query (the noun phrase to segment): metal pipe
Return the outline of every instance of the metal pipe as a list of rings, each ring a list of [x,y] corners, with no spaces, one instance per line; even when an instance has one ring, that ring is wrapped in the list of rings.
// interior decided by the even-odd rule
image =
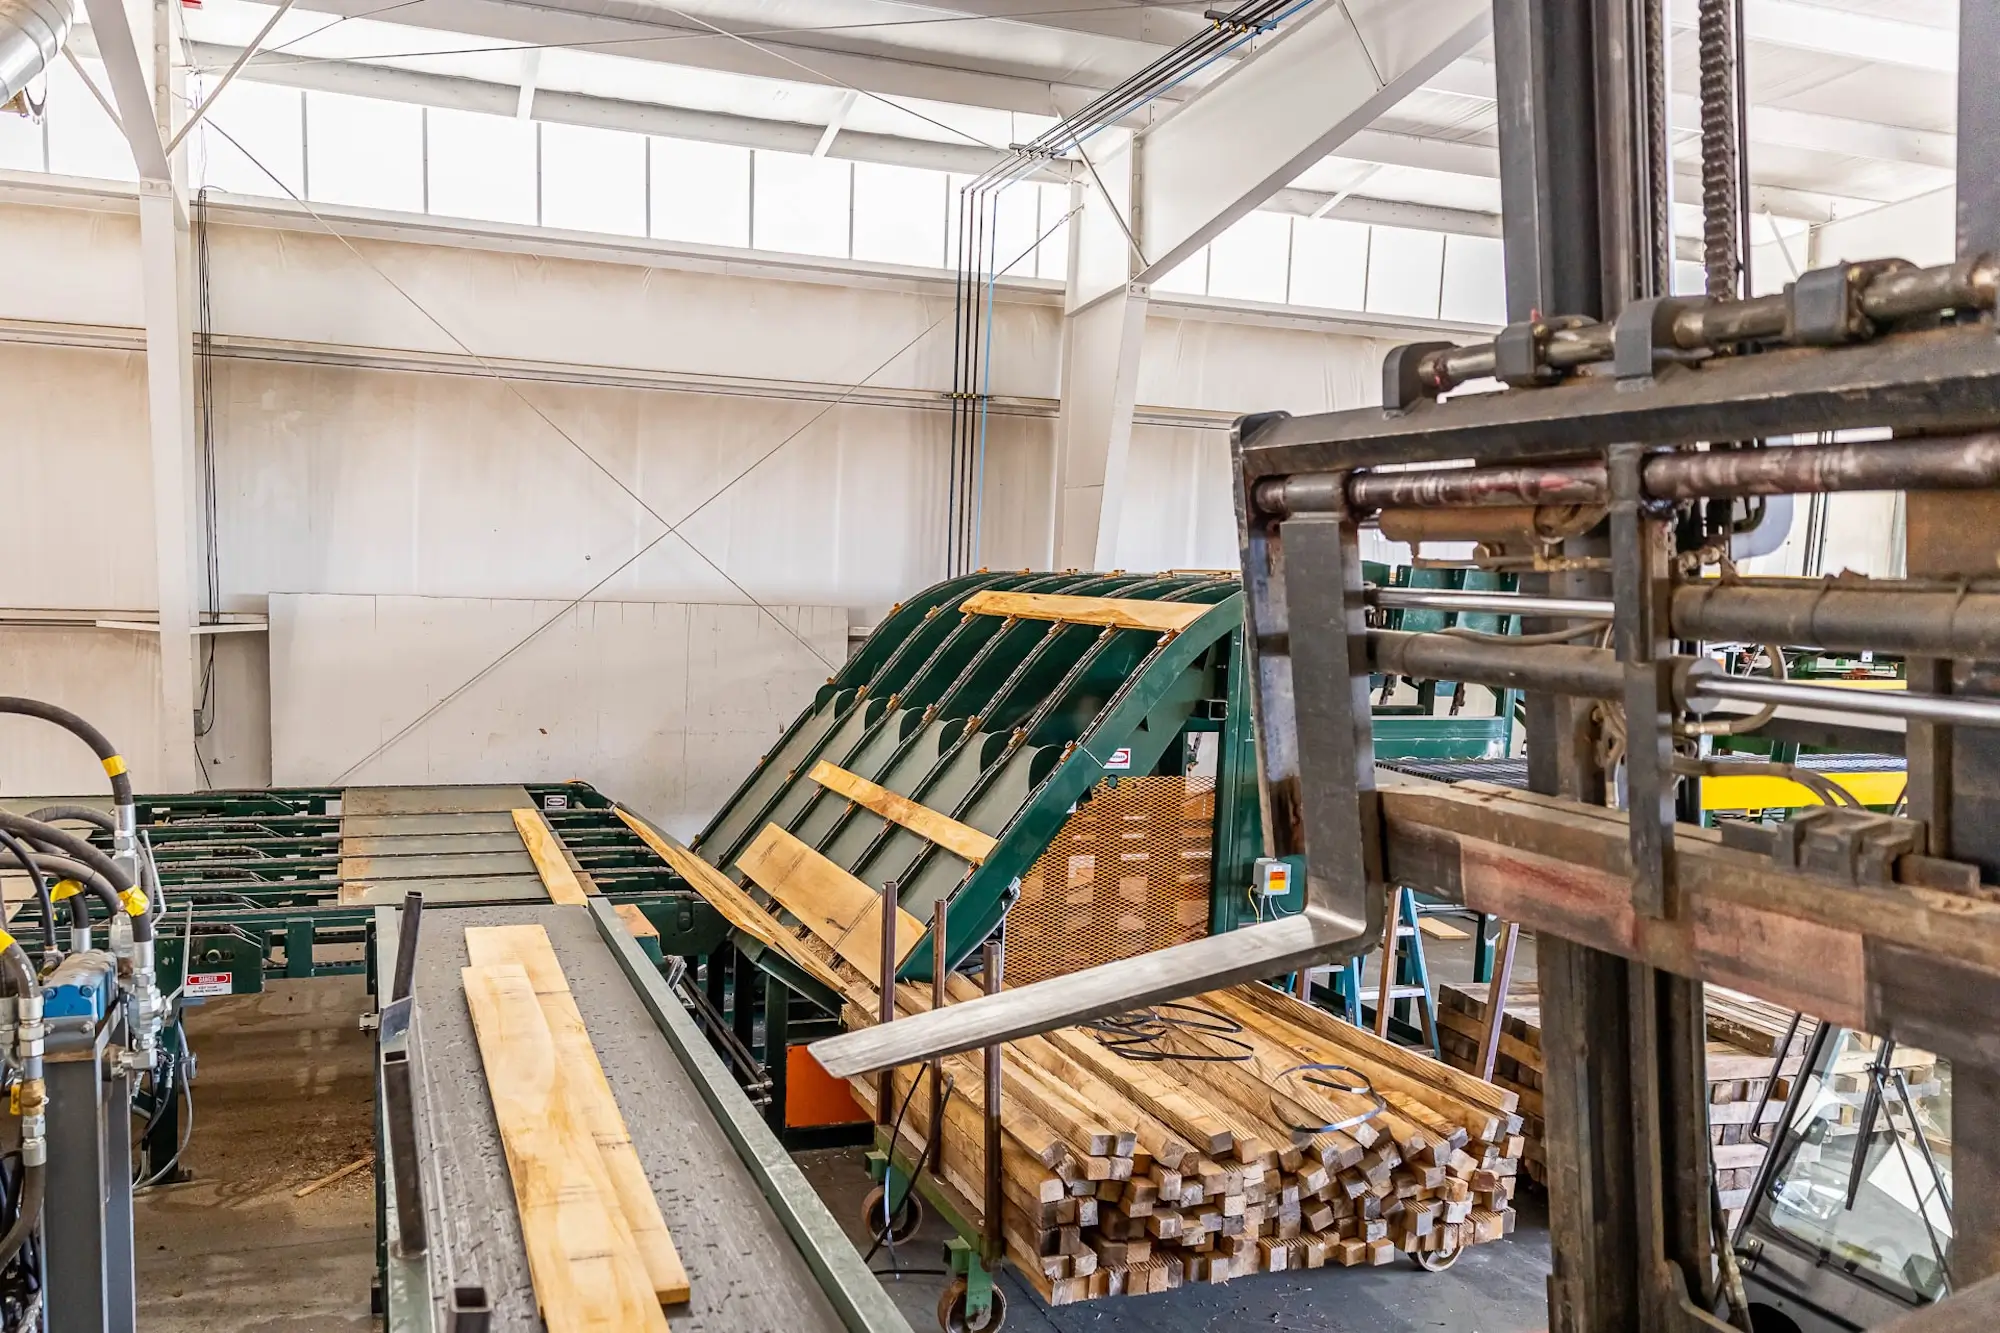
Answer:
[[[1666,453],[1647,458],[1642,471],[1643,490],[1651,498],[1669,500],[1733,496],[1806,494],[1865,491],[1985,489],[2000,484],[2000,435],[1989,433],[1959,437],[1841,443],[1724,451]]]
[[[946,1002],[946,942],[947,916],[946,899],[941,897],[933,904],[933,917],[931,925],[932,973],[931,1008],[942,1009]],[[942,1163],[945,1101],[943,1063],[940,1055],[930,1061],[931,1086],[930,1095],[930,1140],[927,1157],[934,1163]],[[892,916],[885,908],[885,920]]]
[[[2000,701],[1950,696],[1845,689],[1755,678],[1705,674],[1690,679],[1690,687],[1703,699],[1732,699],[1746,702],[1821,709],[1831,711],[1953,725],[2000,728]]]
[[[1758,449],[1665,452],[1649,457],[1642,466],[1642,488],[1648,498],[1665,500],[1866,491],[1987,489],[2000,484],[2000,434],[1983,433],[1963,436],[1788,446]],[[1308,473],[1262,479],[1254,489],[1259,510],[1280,517],[1312,513],[1368,513],[1406,508],[1497,507],[1532,505],[1602,505],[1609,502],[1608,476],[1603,463],[1583,463],[1444,468],[1394,472]]]
[[[984,1046],[982,1066],[986,1115],[984,1125],[984,1201],[983,1225],[985,1260],[990,1263],[1006,1253],[1002,1228],[1003,1184],[1001,1131],[1002,1070],[1002,1050],[998,1043]],[[986,996],[998,995],[1001,991],[1004,962],[1004,943],[1000,932],[996,931],[983,947],[983,983]]]
[[[1372,605],[1388,608],[1602,620],[1612,619],[1613,603],[1607,599],[1569,598],[1495,592],[1474,592],[1397,588],[1369,588],[1364,591],[1365,599]]]
[[[75,21],[75,0],[0,0],[0,107],[12,101],[57,58]]]
[[[1460,681],[1499,687],[1599,699],[1623,697],[1624,670],[1612,650],[1561,645],[1526,647],[1498,641],[1469,639],[1441,634],[1370,630],[1366,637],[1371,670],[1420,679]]]
[[[896,879],[888,879],[882,887],[879,910],[880,920],[879,949],[880,973],[877,979],[879,987],[878,1023],[885,1026],[895,1020],[895,930],[899,898]],[[877,1124],[888,1128],[892,1123],[890,1109],[894,1097],[893,1068],[885,1067],[878,1072],[876,1095]]]
[[[1872,321],[1887,323],[1949,309],[1992,309],[2000,292],[2000,261],[1983,255],[1940,267],[1893,269],[1876,275],[1863,286],[1857,299],[1862,313]],[[1708,301],[1688,305],[1673,321],[1670,334],[1676,347],[1688,351],[1711,350],[1739,342],[1786,337],[1790,324],[1790,301],[1784,293],[1731,301]],[[1486,343],[1441,350],[1422,359],[1418,378],[1439,392],[1495,373],[1496,346]],[[1543,346],[1542,361],[1553,368],[1565,369],[1613,358],[1613,330],[1609,324],[1592,324],[1549,332]]]
[[[1672,601],[1671,622],[1676,635],[1685,639],[1808,645],[1836,651],[1868,651],[1969,660],[2000,660],[2000,593],[1946,591],[1886,582],[1849,585],[1826,583],[1789,587],[1704,582],[1676,587]]]

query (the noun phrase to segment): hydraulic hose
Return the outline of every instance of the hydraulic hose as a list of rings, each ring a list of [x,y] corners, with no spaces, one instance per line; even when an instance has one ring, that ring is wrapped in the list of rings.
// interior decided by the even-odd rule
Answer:
[[[31,812],[25,817],[44,823],[63,821],[88,823],[106,832],[115,833],[116,823],[113,817],[104,811],[93,807],[76,805],[52,805]]]
[[[39,1222],[45,1191],[45,1164],[25,1165],[20,1206],[14,1221],[0,1241],[0,1268],[10,1263],[29,1239]]]
[[[154,938],[153,923],[143,892],[133,897],[128,892],[138,887],[131,873],[85,839],[65,830],[0,810],[0,828],[83,864],[99,874],[114,892],[114,914],[121,910],[130,914],[134,943],[150,944]]]
[[[114,852],[136,856],[137,820],[134,793],[125,760],[108,738],[92,724],[74,712],[46,702],[14,696],[0,696],[0,714],[15,714],[37,718],[66,729],[90,746],[108,775],[117,812],[114,834]]]
[[[23,1185],[17,1214],[0,1241],[0,1268],[11,1262],[39,1225],[44,1200],[47,1144],[45,1122],[46,1092],[43,1074],[43,1002],[36,973],[20,944],[0,928],[5,944],[0,950],[0,975],[15,998],[18,1048],[22,1077],[17,1089],[23,1168]]]
[[[44,932],[44,950],[52,952],[60,952],[57,934],[56,911],[46,878],[35,858],[15,835],[0,829],[0,849],[12,854],[16,861],[27,873],[37,898]]]
[[[114,817],[99,808],[77,805],[52,805],[29,812],[27,818],[47,823],[66,821],[87,823],[115,836],[117,826]],[[150,915],[156,923],[164,912],[164,897],[148,846],[139,858],[143,887],[147,891]]]
[[[28,863],[35,871],[77,883],[83,891],[70,896],[73,925],[86,928],[89,923],[87,909],[83,906],[86,893],[93,895],[105,905],[107,921],[127,911],[120,895],[105,877],[93,867],[74,858],[44,851],[30,851]],[[0,868],[22,868],[19,852],[9,852],[0,858]]]

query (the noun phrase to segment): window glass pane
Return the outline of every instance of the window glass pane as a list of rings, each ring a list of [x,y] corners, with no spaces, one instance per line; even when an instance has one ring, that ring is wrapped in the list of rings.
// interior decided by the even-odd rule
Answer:
[[[1335,219],[1297,218],[1294,226],[1292,268],[1289,299],[1293,304],[1358,312],[1364,307],[1371,229],[1366,225]]]
[[[753,244],[756,248],[845,258],[849,253],[851,165],[847,161],[760,150],[755,153],[754,173]]]
[[[1368,271],[1367,310],[1371,312],[1435,319],[1439,309],[1444,236],[1440,233],[1393,227],[1373,227]]]
[[[853,258],[938,268],[945,264],[946,207],[948,176],[937,171],[869,163],[854,163],[854,219]]]
[[[1684,296],[1703,296],[1706,291],[1706,273],[1702,264],[1694,261],[1676,260],[1673,267],[1673,294]]]
[[[1224,230],[1210,245],[1209,296],[1280,303],[1286,299],[1290,243],[1290,216],[1254,210]]]
[[[1502,324],[1506,322],[1506,308],[1503,245],[1499,238],[1454,235],[1446,237],[1440,317],[1450,320]]]
[[[123,134],[65,59],[48,66],[47,124],[49,168],[54,173],[103,179],[137,180],[137,172]],[[87,71],[98,90],[110,97],[109,83],[102,63],[92,59],[80,59],[79,64]]]
[[[46,169],[44,143],[44,121],[32,120],[25,116],[0,113],[0,168],[40,172]],[[30,87],[39,101],[46,89]]]
[[[303,94],[300,90],[239,79],[231,83],[194,132],[191,172],[198,184],[240,194],[287,197],[287,191],[304,196]]]
[[[1157,293],[1173,293],[1193,295],[1204,295],[1207,291],[1209,248],[1204,247],[1154,283],[1152,290]]]
[[[306,92],[307,180],[311,199],[363,207],[419,212],[423,211],[422,107],[317,91]]]
[[[746,248],[749,244],[750,194],[750,149],[740,147],[663,138],[651,139],[652,234],[658,238]]]
[[[635,133],[546,123],[541,126],[541,224],[546,227],[638,236],[646,236],[646,137]]]
[[[1070,224],[1067,217],[1072,207],[1071,189],[1064,185],[1043,184],[1039,186],[1040,202],[1037,235],[1046,235],[1038,249],[1036,259],[1036,276],[1061,281],[1066,279]]]
[[[428,209],[435,215],[533,225],[537,222],[535,122],[514,118],[431,108],[427,124]]]

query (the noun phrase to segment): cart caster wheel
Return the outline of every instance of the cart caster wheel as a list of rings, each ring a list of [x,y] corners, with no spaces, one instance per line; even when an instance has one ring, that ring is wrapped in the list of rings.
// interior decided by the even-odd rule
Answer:
[[[1006,1299],[1003,1290],[996,1284],[992,1291],[990,1307],[984,1317],[974,1323],[967,1315],[967,1283],[962,1277],[953,1280],[941,1296],[938,1308],[939,1324],[944,1333],[999,1333],[1006,1318]]]
[[[1419,1251],[1412,1254],[1412,1258],[1419,1267],[1433,1273],[1442,1272],[1452,1267],[1463,1253],[1466,1247],[1461,1245],[1448,1250]]]
[[[920,1197],[913,1191],[906,1195],[898,1216],[892,1219],[885,1238],[888,1244],[902,1245],[918,1232],[924,1222],[924,1209]],[[884,1187],[876,1186],[866,1197],[863,1207],[863,1224],[870,1237],[883,1236]]]

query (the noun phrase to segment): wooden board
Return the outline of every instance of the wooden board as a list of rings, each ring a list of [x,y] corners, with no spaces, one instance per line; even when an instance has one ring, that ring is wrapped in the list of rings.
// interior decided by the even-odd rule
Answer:
[[[1212,609],[1212,604],[1111,598],[1054,594],[1020,593],[989,590],[975,593],[959,606],[966,613],[1169,632],[1183,631]]]
[[[583,905],[587,896],[577,875],[569,864],[562,845],[540,812],[532,808],[516,808],[511,811],[512,819],[547,891],[551,901],[563,905]]]
[[[618,1329],[665,1333],[668,1326],[557,1056],[554,1039],[525,969],[511,965],[463,968],[462,978],[514,1190],[537,1301],[548,1333],[607,1333]]]
[[[809,773],[813,781],[918,834],[977,866],[997,847],[997,840],[952,818],[821,759]]]
[[[614,905],[614,910],[629,933],[636,938],[658,938],[660,933],[636,903],[619,903]]]
[[[668,1305],[688,1300],[689,1282],[623,1118],[544,928],[534,924],[496,927],[470,927],[465,932],[468,955],[474,967],[518,966],[526,973],[553,1040],[555,1056],[572,1103],[596,1146],[611,1188],[614,1204],[623,1217],[657,1298]]]
[[[739,868],[867,978],[881,977],[881,894],[775,824],[767,825],[736,860]],[[897,908],[895,963],[899,965],[922,939],[926,928],[915,916]]]
[[[838,993],[844,984],[836,972],[787,933],[779,921],[722,872],[685,847],[659,833],[621,808],[614,808],[620,819],[734,926],[770,947],[776,948],[813,977]]]
[[[1426,936],[1441,940],[1461,940],[1470,938],[1469,932],[1431,916],[1423,915],[1418,917],[1418,927]]]

